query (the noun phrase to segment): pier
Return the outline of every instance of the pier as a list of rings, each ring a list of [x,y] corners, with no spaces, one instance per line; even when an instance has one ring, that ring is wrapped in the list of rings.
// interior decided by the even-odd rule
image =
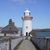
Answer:
[[[30,40],[23,40],[23,41],[19,47],[19,48],[15,50],[37,50],[35,46],[34,46]]]

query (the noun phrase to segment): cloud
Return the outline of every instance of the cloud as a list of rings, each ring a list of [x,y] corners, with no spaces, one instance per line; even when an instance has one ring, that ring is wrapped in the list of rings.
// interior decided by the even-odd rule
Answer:
[[[33,0],[29,0],[29,3],[36,4],[37,4],[37,1],[35,0],[31,1]]]
[[[35,0],[13,0],[11,1],[16,2],[20,4],[29,3],[36,4],[38,2]]]
[[[16,2],[20,4],[26,3],[25,2],[25,0],[13,0],[11,1]]]
[[[13,0],[15,2],[20,0]]]
[[[37,4],[37,1],[33,1],[33,4]]]
[[[11,10],[15,10],[17,8],[15,6],[11,6],[10,9]]]

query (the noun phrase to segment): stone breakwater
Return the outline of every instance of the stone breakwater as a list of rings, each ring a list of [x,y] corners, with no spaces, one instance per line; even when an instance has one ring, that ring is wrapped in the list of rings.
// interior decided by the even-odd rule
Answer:
[[[19,44],[22,39],[23,41],[23,38],[21,37],[16,38],[18,37],[13,38],[15,37],[12,38],[8,37],[3,37],[5,38],[1,38],[0,41],[0,50],[12,50]]]
[[[36,46],[37,48],[37,45],[40,49],[41,50],[50,50],[50,37],[31,37],[31,39],[30,39]]]

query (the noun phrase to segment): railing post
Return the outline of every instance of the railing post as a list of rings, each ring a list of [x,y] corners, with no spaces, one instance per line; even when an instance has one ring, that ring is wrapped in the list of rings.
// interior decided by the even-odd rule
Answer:
[[[50,39],[46,38],[46,50],[48,50],[48,40]]]
[[[9,38],[9,50],[11,50],[11,38]]]

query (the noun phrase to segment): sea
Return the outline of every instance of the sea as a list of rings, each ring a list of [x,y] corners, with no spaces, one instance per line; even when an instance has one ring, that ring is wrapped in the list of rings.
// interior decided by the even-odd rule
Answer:
[[[50,37],[50,32],[37,32],[37,34],[35,35],[45,37]]]

